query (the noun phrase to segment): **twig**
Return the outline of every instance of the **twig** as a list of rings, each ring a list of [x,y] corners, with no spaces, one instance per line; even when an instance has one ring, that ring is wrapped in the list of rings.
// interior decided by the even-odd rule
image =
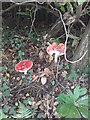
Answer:
[[[4,10],[1,10],[0,14],[2,14],[10,10],[15,7],[16,7],[16,4],[13,5]]]
[[[34,17],[32,23],[30,30],[28,37],[29,38],[32,31],[33,25],[34,27],[35,18],[37,10],[37,4],[36,2],[36,7],[34,13]]]
[[[49,97],[47,93],[45,100],[46,98],[46,113],[45,113],[48,118],[49,118],[49,114],[50,116],[49,111],[50,107],[49,106],[50,102],[49,104]]]

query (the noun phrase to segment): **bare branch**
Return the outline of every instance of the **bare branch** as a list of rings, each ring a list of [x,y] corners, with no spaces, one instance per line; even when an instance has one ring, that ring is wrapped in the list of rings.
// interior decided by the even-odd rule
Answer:
[[[34,17],[32,23],[30,30],[28,37],[29,37],[32,31],[33,25],[34,27],[35,18],[37,10],[37,4],[36,2],[36,7],[34,13]]]

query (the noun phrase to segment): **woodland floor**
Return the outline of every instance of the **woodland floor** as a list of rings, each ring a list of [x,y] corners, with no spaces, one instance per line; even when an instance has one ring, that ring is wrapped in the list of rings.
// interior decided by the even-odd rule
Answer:
[[[46,51],[47,45],[47,41],[45,41],[41,38],[41,34],[47,31],[49,27],[50,26],[43,24],[45,23],[37,24],[35,27],[36,33],[35,31],[31,33],[31,36],[29,40],[27,40],[29,32],[29,28],[23,24],[23,26],[19,29],[12,28],[3,24],[2,43],[3,44],[2,51],[2,85],[3,85],[7,84],[8,88],[3,91],[2,104],[2,108],[6,103],[9,109],[8,112],[9,112],[11,107],[17,105],[15,104],[19,101],[23,102],[29,98],[32,99],[33,103],[39,103],[40,101],[45,101],[48,95],[48,99],[50,102],[60,93],[67,93],[67,89],[69,88],[69,89],[73,90],[77,85],[83,87],[88,88],[88,75],[87,66],[83,71],[77,70],[78,71],[71,70],[70,65],[70,64],[66,62],[63,56],[61,58],[60,63],[58,63],[58,75],[57,80],[55,79],[57,71],[57,64],[54,63],[54,60],[51,60],[50,56],[48,55]],[[30,70],[29,69],[27,74],[25,75],[16,71],[15,70],[15,65],[20,61],[24,59],[28,59],[33,61],[33,66]],[[44,85],[41,82],[40,77],[35,80],[32,79],[32,75],[36,75],[41,76],[43,75],[43,72],[45,72],[47,81]],[[45,114],[45,107],[44,102],[42,102],[39,107],[38,110],[39,114],[42,110]],[[40,60],[40,54],[42,58]],[[53,105],[52,103],[51,108]]]

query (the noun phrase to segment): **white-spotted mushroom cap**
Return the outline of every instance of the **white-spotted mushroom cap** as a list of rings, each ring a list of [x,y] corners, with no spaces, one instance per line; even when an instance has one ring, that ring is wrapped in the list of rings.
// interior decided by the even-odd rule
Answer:
[[[29,60],[24,60],[20,61],[20,62],[16,64],[15,69],[15,70],[20,72],[24,72],[24,74],[27,74],[27,72],[31,67],[32,69],[33,63],[33,62]]]

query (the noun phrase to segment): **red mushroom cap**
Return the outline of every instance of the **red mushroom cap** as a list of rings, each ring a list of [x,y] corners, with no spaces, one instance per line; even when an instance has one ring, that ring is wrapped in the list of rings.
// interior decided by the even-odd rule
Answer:
[[[29,60],[24,60],[20,61],[20,62],[16,64],[15,69],[16,71],[23,72],[26,74],[29,69],[33,66],[33,62]]]
[[[61,53],[60,54],[64,53],[65,45],[62,43],[61,42],[58,46],[54,41],[52,44],[48,46],[46,51],[47,51],[48,54],[52,54],[56,51]]]
[[[58,46],[58,50],[60,53],[64,53],[65,45],[62,43],[61,42]]]
[[[50,52],[53,51],[53,48],[51,44],[50,46],[48,46],[46,51],[47,51],[48,54],[52,53]]]
[[[53,49],[57,47],[57,46],[56,42],[53,42],[52,45]]]
[[[64,55],[65,45],[62,43],[61,42],[58,46],[56,43],[57,42],[54,42],[46,48],[48,49],[46,50],[49,55],[51,55],[55,54],[55,62],[57,62],[57,57],[62,56],[60,55]]]

